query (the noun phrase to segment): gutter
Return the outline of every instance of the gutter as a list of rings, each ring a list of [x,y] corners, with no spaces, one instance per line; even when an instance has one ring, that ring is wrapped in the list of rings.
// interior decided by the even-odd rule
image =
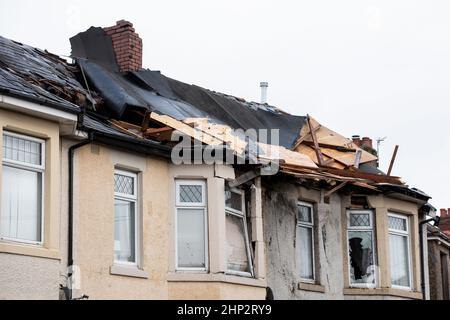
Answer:
[[[69,148],[69,165],[68,172],[69,178],[69,182],[68,206],[69,204],[68,213],[68,258],[67,262],[68,272],[68,295],[65,297],[69,300],[73,300],[73,291],[72,287],[73,285],[72,281],[73,271],[73,178],[74,158],[75,150],[80,148],[93,142],[94,137],[93,133],[89,133],[89,138],[77,144],[73,145]]]

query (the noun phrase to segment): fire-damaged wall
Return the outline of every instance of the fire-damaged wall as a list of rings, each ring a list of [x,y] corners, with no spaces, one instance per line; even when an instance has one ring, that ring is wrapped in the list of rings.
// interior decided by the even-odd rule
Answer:
[[[328,204],[324,203],[321,191],[304,188],[284,181],[264,185],[263,212],[265,239],[267,248],[267,270],[268,286],[275,299],[343,299],[343,264],[341,218],[341,203],[339,195],[332,195]],[[298,250],[296,243],[297,205],[299,201],[311,203],[314,209],[314,235],[315,279],[314,283],[301,282],[298,263]]]

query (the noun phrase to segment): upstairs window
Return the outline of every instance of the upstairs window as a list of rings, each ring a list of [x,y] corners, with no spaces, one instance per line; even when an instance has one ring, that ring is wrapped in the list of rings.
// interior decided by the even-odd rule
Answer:
[[[115,213],[114,234],[114,258],[116,263],[136,265],[138,261],[137,256],[138,239],[137,235],[138,227],[138,220],[137,215],[138,209],[137,202],[138,198],[137,193],[137,175],[134,173],[120,170],[116,170],[114,176]]]
[[[43,199],[45,163],[45,141],[40,139],[4,131],[3,136],[2,183],[1,196],[0,223],[0,238],[4,240],[9,240],[34,244],[43,244]]]
[[[376,254],[374,238],[374,230],[373,211],[360,211],[353,210],[348,212],[347,221],[348,244],[349,258],[349,268],[350,284],[351,286],[374,287],[376,286]]]
[[[193,270],[206,271],[208,262],[207,212],[206,201],[206,185],[205,181],[199,180],[178,180],[176,183],[176,264],[177,270]]]
[[[225,191],[225,203],[226,225],[226,243],[227,271],[228,273],[246,276],[253,276],[253,271],[247,226],[247,221],[245,209],[245,196],[243,191],[238,189],[231,189],[227,187]]]
[[[296,234],[298,255],[299,269],[300,277],[302,281],[313,282],[315,281],[314,251],[314,228],[313,205],[308,203],[299,202],[297,208],[297,223]]]
[[[390,253],[391,285],[395,287],[410,289],[411,285],[410,262],[410,245],[409,222],[408,218],[403,215],[389,213],[388,217],[389,241]]]

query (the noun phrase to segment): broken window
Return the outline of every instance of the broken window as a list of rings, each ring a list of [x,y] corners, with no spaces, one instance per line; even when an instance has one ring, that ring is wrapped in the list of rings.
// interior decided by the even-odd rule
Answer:
[[[206,198],[206,185],[204,181],[200,180],[178,180],[176,183],[176,252],[177,270],[187,269],[192,270],[206,270],[207,266],[207,221]]]
[[[347,221],[348,233],[349,265],[350,284],[356,286],[360,285],[374,287],[376,284],[376,273],[375,256],[376,254],[374,242],[373,211],[359,211],[353,210],[348,212],[348,217]]]
[[[299,202],[297,212],[297,227],[296,233],[300,278],[307,281],[315,281],[314,262],[314,228],[313,205],[308,203]]]
[[[227,257],[227,269],[229,273],[235,273],[250,276],[253,274],[248,235],[245,208],[244,192],[237,189],[226,188],[225,193],[226,229],[226,243],[227,247],[226,251]]]
[[[116,263],[137,264],[137,224],[137,174],[125,171],[116,170],[114,176],[115,206],[114,249],[114,258]]]
[[[388,217],[389,239],[391,276],[391,284],[395,287],[399,287],[410,288],[411,284],[410,269],[410,256],[409,233],[409,222],[407,217],[403,215],[389,213]]]
[[[42,221],[43,209],[43,189],[45,165],[44,157],[45,153],[45,140],[38,139],[5,131],[3,135],[2,189],[0,219],[0,238],[27,243],[39,244],[43,242],[43,225]]]

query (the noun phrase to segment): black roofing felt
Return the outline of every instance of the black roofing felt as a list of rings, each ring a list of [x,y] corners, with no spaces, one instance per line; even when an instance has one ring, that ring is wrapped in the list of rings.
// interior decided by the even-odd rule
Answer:
[[[104,99],[111,115],[121,119],[128,108],[141,108],[170,116],[181,121],[187,118],[209,118],[212,122],[225,124],[235,129],[280,129],[279,143],[288,148],[292,147],[298,137],[306,119],[305,117],[295,116],[285,113],[274,107],[268,105],[245,101],[235,97],[211,91],[197,86],[184,83],[167,77],[156,71],[144,70],[122,74],[117,71],[117,65],[108,57],[112,51],[112,46],[108,40],[99,40],[103,37],[109,38],[109,36],[93,27],[71,39],[73,54],[92,86]],[[91,43],[100,44],[93,50],[87,50]],[[105,57],[106,61],[98,62]]]
[[[17,97],[58,108],[66,111],[77,112],[81,109],[76,105],[64,99],[45,89],[44,84],[42,87],[35,84],[40,80],[44,80],[57,86],[65,87],[77,92],[85,92],[85,89],[77,81],[71,71],[67,68],[67,64],[63,63],[61,59],[46,52],[11,40],[0,36],[0,91],[5,94]]]

